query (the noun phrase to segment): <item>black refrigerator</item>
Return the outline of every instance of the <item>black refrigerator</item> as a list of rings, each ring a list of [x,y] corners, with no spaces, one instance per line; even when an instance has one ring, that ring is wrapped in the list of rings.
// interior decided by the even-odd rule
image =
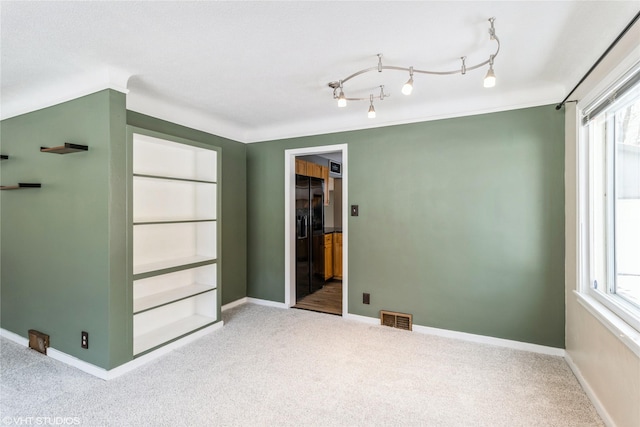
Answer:
[[[322,288],[324,284],[324,242],[323,179],[315,178],[296,174],[296,301]]]

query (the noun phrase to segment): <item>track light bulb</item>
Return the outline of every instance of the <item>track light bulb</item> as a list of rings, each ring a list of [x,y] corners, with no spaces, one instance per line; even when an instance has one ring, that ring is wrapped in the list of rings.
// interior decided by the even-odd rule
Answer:
[[[368,112],[368,118],[370,118],[371,119],[376,117],[376,113],[373,104],[373,95],[370,95],[370,106]]]
[[[373,105],[374,104],[371,104],[368,111],[368,118],[374,118],[376,117],[376,113],[374,108]]]
[[[496,82],[496,77],[492,66],[491,66],[488,71],[484,79],[484,87],[487,88],[491,88],[495,86]]]
[[[404,85],[402,89],[402,93],[405,95],[409,95],[412,93],[413,87],[413,78],[411,77]]]
[[[339,94],[338,101],[338,107],[346,107],[347,103],[347,101],[343,91],[341,89]]]
[[[412,93],[413,87],[413,67],[412,65],[409,69],[410,78],[409,79],[402,88],[402,93],[405,95],[409,95]]]

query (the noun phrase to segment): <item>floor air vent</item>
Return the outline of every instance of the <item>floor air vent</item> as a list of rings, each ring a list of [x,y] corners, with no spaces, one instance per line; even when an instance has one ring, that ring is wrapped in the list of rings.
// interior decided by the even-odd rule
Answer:
[[[28,331],[29,341],[29,347],[37,351],[46,355],[47,353],[47,349],[49,346],[49,335],[40,332],[32,329]]]
[[[410,314],[386,311],[381,310],[380,315],[381,325],[388,326],[400,329],[411,331],[412,329],[412,315]]]

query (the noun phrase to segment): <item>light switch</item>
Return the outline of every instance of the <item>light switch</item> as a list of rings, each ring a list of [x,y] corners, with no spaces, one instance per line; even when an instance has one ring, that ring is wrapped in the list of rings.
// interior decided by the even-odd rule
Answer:
[[[351,216],[358,216],[359,214],[359,206],[357,205],[351,205]]]

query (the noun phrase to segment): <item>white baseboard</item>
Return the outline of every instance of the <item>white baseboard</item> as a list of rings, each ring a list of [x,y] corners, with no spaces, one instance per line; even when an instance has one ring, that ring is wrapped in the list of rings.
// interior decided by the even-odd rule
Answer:
[[[347,313],[348,314],[341,316],[345,319],[352,320],[373,325],[380,325],[380,319],[371,317],[353,314]]]
[[[10,331],[0,328],[0,336],[8,339],[16,343],[24,346],[28,346],[29,342],[29,340],[28,339],[21,336]]]
[[[438,336],[472,342],[497,346],[554,356],[565,357],[565,349],[517,341],[462,332],[423,326],[413,324],[413,331],[420,333]]]
[[[602,403],[598,398],[589,384],[586,380],[577,366],[573,361],[569,353],[567,351],[565,355],[565,360],[577,379],[598,413],[607,427],[615,427],[616,425]]]
[[[180,339],[165,345],[151,352],[136,358],[131,361],[112,369],[108,371],[109,377],[104,379],[112,379],[134,370],[143,365],[187,344],[192,342],[214,331],[221,329],[224,323],[221,321],[190,334]]]
[[[496,346],[526,351],[554,356],[565,357],[566,353],[564,349],[523,342],[487,336],[473,334],[436,328],[423,326],[414,324],[412,328],[414,332],[431,335]],[[235,306],[248,303],[280,308],[289,308],[283,303],[251,298],[247,297],[229,304]],[[353,320],[372,325],[380,325],[380,320],[376,318],[348,313],[343,315],[343,319]]]
[[[283,308],[288,309],[289,307],[285,303],[272,301],[268,300],[259,299],[255,298],[247,297],[246,300],[247,303],[253,303],[253,304],[265,306],[279,308]]]
[[[413,332],[478,343],[491,345],[520,350],[549,355],[564,357],[566,353],[564,349],[510,340],[449,330],[423,326],[414,324],[412,328]],[[379,326],[381,321],[377,318],[351,314],[347,314],[344,318]]]
[[[248,299],[247,297],[244,297],[224,305],[221,307],[221,311],[223,312],[246,303]]]
[[[52,347],[47,348],[47,356],[99,378],[105,380],[110,380],[132,371],[147,363],[200,338],[223,327],[223,322],[221,321],[161,347],[151,352],[136,358],[124,364],[109,370],[99,367],[58,350]],[[8,339],[16,343],[24,346],[28,346],[28,339],[9,331],[0,328],[0,336]]]

